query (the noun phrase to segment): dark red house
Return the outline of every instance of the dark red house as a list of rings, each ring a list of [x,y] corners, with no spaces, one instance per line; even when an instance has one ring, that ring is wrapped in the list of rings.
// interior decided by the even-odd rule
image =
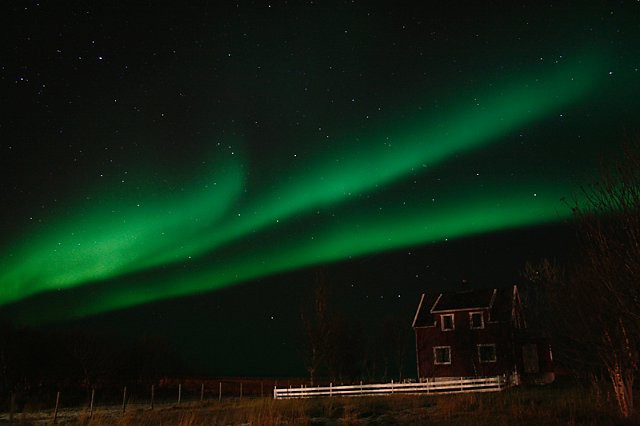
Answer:
[[[539,383],[548,383],[554,380],[551,350],[544,338],[532,334],[527,327],[517,286],[505,288],[483,289],[463,289],[445,293],[423,294],[413,321],[416,338],[416,350],[419,380],[448,377],[488,377],[506,374],[515,382],[528,381]]]

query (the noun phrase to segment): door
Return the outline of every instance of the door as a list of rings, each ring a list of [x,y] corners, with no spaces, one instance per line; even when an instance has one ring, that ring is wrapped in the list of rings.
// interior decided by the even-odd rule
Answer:
[[[522,350],[524,370],[525,373],[538,373],[539,371],[538,349],[536,344],[527,344],[522,346]]]

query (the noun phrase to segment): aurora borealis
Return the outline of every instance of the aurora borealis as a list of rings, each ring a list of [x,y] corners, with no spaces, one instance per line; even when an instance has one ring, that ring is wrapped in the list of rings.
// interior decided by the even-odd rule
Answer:
[[[593,92],[598,74],[603,74],[596,61],[582,60],[535,81],[511,82],[510,87],[498,87],[486,96],[482,106],[452,109],[443,118],[421,117],[392,137],[396,145],[390,146],[373,136],[363,144],[350,147],[346,137],[344,152],[332,152],[341,162],[311,159],[310,166],[299,174],[291,173],[290,181],[252,199],[242,200],[242,172],[240,164],[218,162],[219,173],[195,180],[199,187],[186,191],[186,196],[167,195],[159,198],[96,200],[108,208],[109,213],[87,212],[81,217],[70,216],[65,223],[51,223],[56,232],[45,231],[10,256],[16,261],[4,264],[0,279],[4,284],[3,303],[11,302],[41,291],[71,287],[173,262],[184,262],[216,250],[222,244],[251,236],[255,232],[280,223],[285,227],[288,218],[314,208],[338,204],[353,195],[375,190],[407,175],[416,167],[433,167],[448,160],[456,153],[463,153],[500,140],[500,135],[555,112]],[[364,210],[355,217],[347,217],[312,240],[298,241],[292,248],[266,249],[270,254],[232,259],[232,267],[216,265],[192,276],[171,278],[174,284],[157,285],[156,291],[135,292],[128,288],[129,295],[111,295],[97,306],[86,304],[79,312],[94,313],[162,298],[209,290],[258,276],[323,262],[473,233],[558,220],[558,201],[567,187],[550,190],[548,183],[541,183],[539,197],[533,197],[533,189],[523,200],[521,188],[513,192],[491,187],[488,200],[467,199],[473,213],[469,219],[448,203],[435,212],[427,205],[419,204],[408,212],[393,210],[382,215]],[[360,237],[353,240],[354,226],[363,228]],[[153,183],[144,189],[153,194]]]
[[[286,4],[224,3],[213,5],[72,5],[34,4],[15,6],[9,58],[1,72],[11,110],[2,117],[2,220],[0,240],[0,312],[23,324],[47,324],[140,310],[152,303],[181,303],[194,297],[216,301],[218,291],[291,277],[311,267],[348,269],[344,286],[368,282],[398,298],[418,281],[456,281],[458,271],[499,269],[502,261],[470,268],[473,259],[448,258],[432,273],[433,261],[424,253],[478,237],[487,238],[566,223],[571,213],[566,203],[606,157],[636,131],[640,72],[636,5],[585,5],[583,9],[522,2],[473,6],[343,2]],[[401,274],[392,280],[382,280],[362,266],[374,258]],[[516,247],[494,247],[527,256],[546,252],[523,241]],[[265,306],[278,306],[280,296],[266,297]],[[298,300],[285,300],[296,311]]]

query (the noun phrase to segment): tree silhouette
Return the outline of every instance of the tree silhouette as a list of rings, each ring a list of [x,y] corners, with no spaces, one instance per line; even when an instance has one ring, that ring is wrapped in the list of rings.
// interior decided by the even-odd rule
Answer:
[[[330,329],[328,309],[328,287],[323,273],[317,271],[315,285],[311,305],[301,307],[301,319],[304,329],[304,348],[303,346],[305,366],[309,374],[310,382],[312,386],[316,384],[319,371],[321,367],[326,361],[329,342],[329,337]]]
[[[554,338],[554,344],[567,365],[578,371],[606,374],[612,387],[621,417],[630,417],[633,413],[633,384],[638,373],[640,341],[640,142],[625,146],[623,159],[605,168],[599,179],[583,187],[580,196],[572,208],[577,226],[578,256],[565,273],[548,262],[527,266],[525,273],[530,281],[544,285],[546,289],[546,300],[540,300],[539,294],[528,301],[537,300],[539,309],[546,310],[547,329]]]

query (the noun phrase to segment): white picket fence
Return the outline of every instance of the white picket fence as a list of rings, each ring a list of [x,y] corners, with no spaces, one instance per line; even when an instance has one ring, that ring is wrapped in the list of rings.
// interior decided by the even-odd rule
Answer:
[[[349,385],[345,386],[303,387],[274,388],[274,399],[299,398],[345,396],[386,395],[390,394],[413,393],[441,394],[471,392],[489,392],[500,391],[510,386],[510,380],[504,375],[491,377],[475,378],[452,378],[438,379],[417,383],[393,383]]]

